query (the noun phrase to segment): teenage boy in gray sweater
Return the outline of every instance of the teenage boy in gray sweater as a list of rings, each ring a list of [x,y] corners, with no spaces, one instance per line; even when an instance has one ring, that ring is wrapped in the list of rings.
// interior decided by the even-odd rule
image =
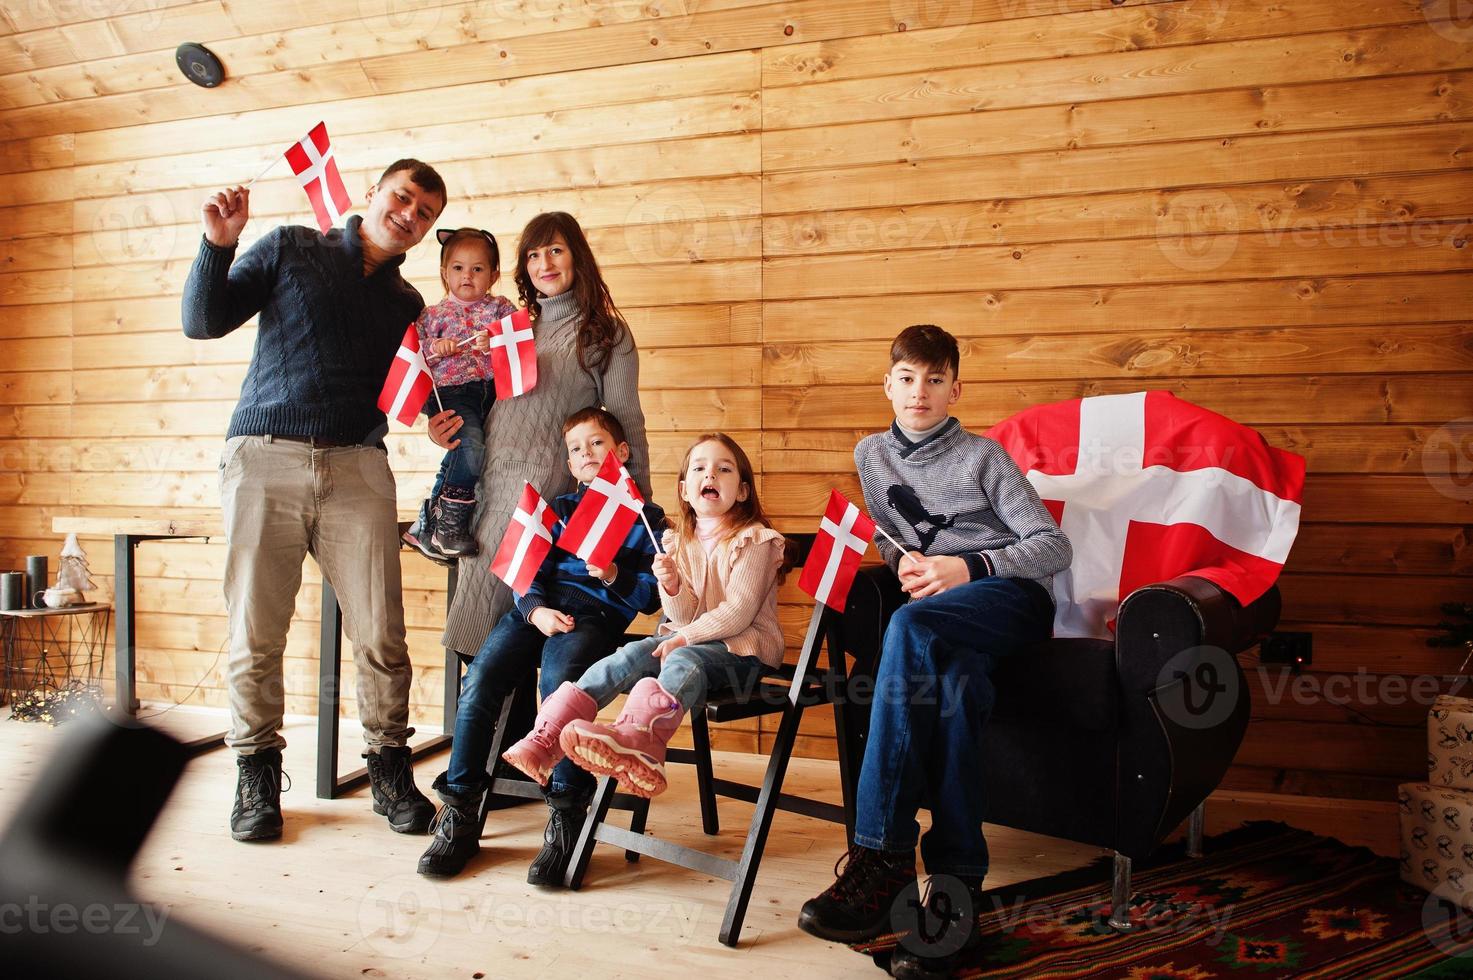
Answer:
[[[933,823],[920,843],[934,901],[948,904],[929,913],[938,918],[965,904],[958,889],[938,887],[942,875],[959,881],[976,901],[989,861],[984,835],[985,779],[979,769],[980,747],[995,696],[990,676],[997,662],[1050,635],[1053,614],[1051,577],[1071,564],[1071,545],[1007,452],[993,440],[966,432],[948,410],[961,398],[958,342],[935,325],[908,326],[893,342],[884,388],[897,417],[888,431],[867,436],[855,448],[855,461],[871,517],[909,550],[902,553],[881,537],[876,545],[910,599],[893,616],[884,635],[870,718],[870,732],[857,790],[855,836],[843,872],[830,888],[802,906],[799,927],[829,941],[857,942],[902,926],[907,911],[896,902],[916,880],[917,810],[929,806]],[[891,963],[894,976],[949,976],[957,954],[976,942],[966,921],[949,938],[901,943]]]

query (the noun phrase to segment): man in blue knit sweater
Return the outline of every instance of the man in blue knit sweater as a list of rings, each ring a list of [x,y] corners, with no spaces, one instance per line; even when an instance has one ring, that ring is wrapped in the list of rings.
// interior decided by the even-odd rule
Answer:
[[[857,791],[854,840],[843,872],[831,888],[802,906],[799,927],[830,941],[858,942],[916,921],[900,899],[916,885],[917,810],[929,806],[932,824],[919,845],[932,885],[924,923],[898,946],[890,967],[895,977],[949,977],[957,953],[976,942],[970,921],[956,918],[973,907],[989,861],[982,826],[985,814],[985,776],[978,770],[981,740],[995,699],[990,674],[999,661],[1050,635],[1053,616],[1051,577],[1070,566],[1071,545],[1007,452],[994,441],[968,432],[948,412],[962,394],[956,338],[935,325],[907,327],[894,341],[884,387],[896,417],[888,431],[864,437],[853,454],[872,518],[908,549],[902,553],[881,537],[876,545],[910,599],[892,616],[883,638],[868,739]],[[958,928],[931,928],[950,916]]]
[[[424,833],[434,809],[414,785],[409,756],[408,696],[411,678],[403,615],[395,486],[382,439],[388,424],[376,401],[406,328],[425,305],[419,293],[399,275],[405,253],[422,239],[447,203],[444,182],[433,168],[415,159],[395,161],[368,192],[366,213],[325,234],[306,227],[277,226],[237,257],[235,249],[249,214],[249,190],[236,187],[211,196],[202,207],[204,237],[183,291],[183,332],[194,339],[220,338],[258,315],[254,353],[232,417],[220,463],[221,494],[228,545],[224,579],[229,635],[228,683],[232,722],[228,742],[237,751],[238,783],[230,830],[236,840],[267,840],[281,836],[280,783],[284,700],[282,658],[305,555],[311,553],[338,596],[358,671],[357,696],[376,813],[384,814],[395,831]]]

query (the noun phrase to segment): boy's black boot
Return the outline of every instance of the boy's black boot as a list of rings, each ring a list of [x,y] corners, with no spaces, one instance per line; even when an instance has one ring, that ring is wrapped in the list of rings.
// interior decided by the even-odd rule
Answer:
[[[382,746],[378,752],[369,752],[366,756],[375,813],[386,816],[392,829],[400,833],[425,833],[435,814],[435,808],[414,784],[409,747]]]
[[[953,975],[960,960],[980,945],[982,937],[977,927],[977,918],[982,909],[981,878],[934,875],[928,883],[927,895],[910,931],[902,936],[891,957],[889,971],[897,980],[943,980]]]
[[[530,884],[559,888],[563,886],[564,877],[579,833],[587,814],[588,798],[582,795],[576,796],[548,796],[549,819],[544,830],[544,844],[529,868],[527,880]]]
[[[279,838],[282,834],[283,822],[280,801],[282,770],[282,756],[279,750],[271,749],[237,757],[238,779],[235,801],[231,816],[231,836],[238,841],[259,841]]]
[[[433,787],[443,804],[430,829],[432,841],[418,861],[418,874],[434,877],[449,877],[459,874],[468,862],[479,850],[479,840],[481,832],[480,809],[485,790],[466,795],[452,793],[447,789],[446,775],[442,773],[434,782]]]
[[[836,863],[837,880],[826,891],[802,905],[798,921],[801,929],[819,938],[835,942],[852,943],[864,941],[886,933],[892,929],[892,909],[896,900],[906,888],[916,884],[914,853],[884,852],[853,845],[840,861],[844,866],[841,873]]]
[[[442,491],[439,502],[439,512],[431,542],[434,547],[447,556],[454,558],[471,557],[479,553],[479,546],[470,530],[476,502],[473,488],[465,488],[446,486]]]
[[[401,536],[401,540],[435,563],[448,567],[452,563],[452,559],[438,550],[433,544],[432,539],[438,517],[438,504],[428,497],[422,504],[417,518]]]

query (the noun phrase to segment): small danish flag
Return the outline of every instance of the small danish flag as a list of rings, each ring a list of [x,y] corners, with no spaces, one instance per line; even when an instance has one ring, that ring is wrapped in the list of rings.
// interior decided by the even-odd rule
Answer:
[[[818,601],[840,612],[844,611],[847,596],[864,554],[874,537],[876,525],[866,513],[837,490],[833,489],[812,548],[799,580],[799,587]]]
[[[352,207],[352,201],[344,184],[331,148],[325,122],[319,122],[303,139],[286,150],[284,155],[311,202],[320,229],[324,234],[341,223]]]
[[[504,400],[523,394],[535,387],[538,377],[534,335],[529,311],[525,307],[502,319],[489,329],[489,344],[497,400]]]
[[[390,369],[377,403],[380,410],[405,425],[413,425],[434,388],[433,380],[421,349],[417,329],[412,323],[407,329]]]
[[[567,523],[564,531],[557,542],[558,547],[597,567],[607,568],[613,561],[634,523],[642,516],[643,500],[633,480],[616,455],[611,452],[607,456]]]
[[[525,595],[553,544],[551,531],[557,520],[556,514],[530,483],[526,484],[489,569],[519,596]]]

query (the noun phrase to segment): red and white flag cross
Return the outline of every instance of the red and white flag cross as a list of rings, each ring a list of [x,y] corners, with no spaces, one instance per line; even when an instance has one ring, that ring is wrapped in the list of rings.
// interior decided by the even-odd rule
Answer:
[[[325,122],[319,122],[303,139],[286,150],[284,155],[311,203],[320,229],[324,234],[341,223],[352,207],[352,201],[344,184],[331,148]]]
[[[491,572],[504,582],[519,596],[525,595],[553,544],[551,531],[557,520],[556,514],[530,483],[526,483],[490,567]]]
[[[799,587],[818,601],[840,612],[844,611],[847,595],[864,554],[874,537],[876,525],[866,513],[837,490],[833,489],[812,548],[799,580]]]
[[[407,329],[390,369],[377,403],[380,410],[405,425],[413,425],[434,388],[433,379],[420,347],[420,341],[415,327],[412,323]]]
[[[1119,602],[1136,588],[1188,573],[1211,580],[1246,605],[1264,593],[1278,578],[1298,530],[1305,469],[1304,457],[1272,447],[1254,430],[1162,391],[1088,397],[1031,408],[999,423],[986,433],[1009,451],[1073,545],[1073,564],[1054,578],[1056,636],[1109,638]]]
[[[538,379],[535,343],[530,314],[527,309],[519,309],[490,328],[489,333],[490,352],[497,399],[504,400],[526,393],[535,387]]]
[[[601,569],[612,563],[635,521],[642,517],[643,500],[634,482],[616,455],[610,452],[567,523],[564,531],[557,542],[558,547]]]

